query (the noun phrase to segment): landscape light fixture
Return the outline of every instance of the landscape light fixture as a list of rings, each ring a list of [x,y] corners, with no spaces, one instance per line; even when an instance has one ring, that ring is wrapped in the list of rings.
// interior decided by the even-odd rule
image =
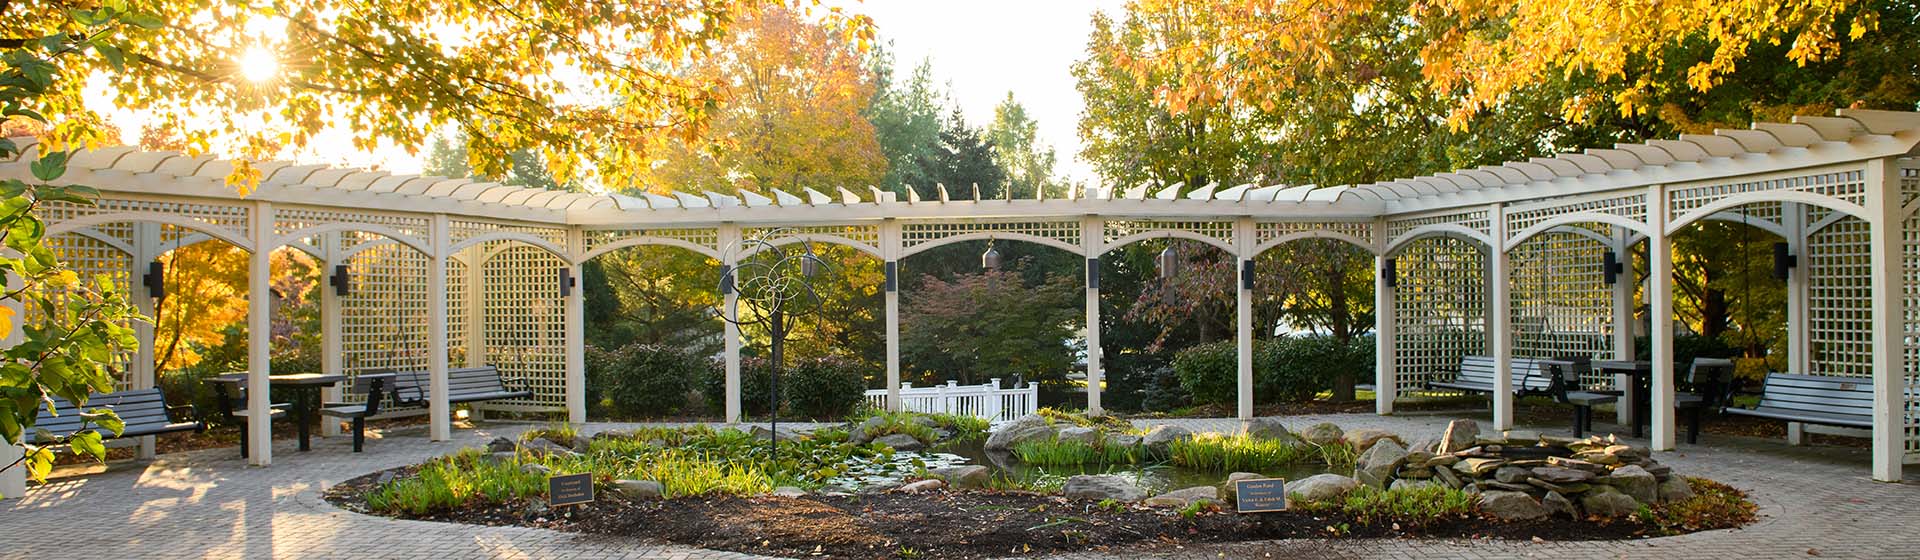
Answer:
[[[1606,285],[1613,285],[1617,283],[1619,275],[1623,273],[1625,265],[1621,262],[1617,253],[1613,251],[1606,251],[1603,255],[1602,264],[1603,280]]]
[[[982,255],[982,267],[987,270],[992,271],[999,271],[1002,265],[1002,256],[996,249],[992,240],[990,240],[987,249]]]
[[[148,270],[143,277],[143,282],[148,290],[151,298],[157,301],[164,299],[166,295],[164,282],[165,278],[165,265],[159,261],[149,262]]]
[[[350,278],[348,265],[341,264],[335,266],[329,282],[333,287],[337,296],[343,297],[349,295]]]
[[[563,297],[570,297],[575,287],[575,279],[572,274],[571,269],[563,267],[559,269],[559,281],[560,295]]]
[[[1385,280],[1385,285],[1389,287],[1397,287],[1397,259],[1391,258],[1387,258],[1382,262],[1381,269],[1379,273]]]
[[[1783,242],[1773,244],[1773,258],[1774,264],[1773,277],[1778,280],[1784,281],[1789,278],[1790,270],[1797,265],[1797,258],[1789,252],[1789,245]]]
[[[1159,271],[1159,275],[1162,280],[1171,280],[1178,271],[1179,265],[1179,257],[1173,245],[1170,241],[1157,258]]]

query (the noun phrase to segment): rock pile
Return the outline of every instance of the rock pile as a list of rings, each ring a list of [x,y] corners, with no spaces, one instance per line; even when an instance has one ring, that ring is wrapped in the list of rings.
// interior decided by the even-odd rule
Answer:
[[[1611,437],[1559,438],[1532,433],[1508,432],[1499,437],[1483,437],[1472,420],[1455,420],[1437,442],[1405,449],[1384,438],[1362,454],[1356,465],[1355,480],[1383,489],[1436,484],[1480,495],[1479,506],[1483,512],[1508,520],[1540,519],[1551,515],[1618,517],[1635,513],[1641,506],[1692,497],[1691,488],[1683,478],[1673,475],[1670,468],[1653,460],[1645,448],[1621,444]]]

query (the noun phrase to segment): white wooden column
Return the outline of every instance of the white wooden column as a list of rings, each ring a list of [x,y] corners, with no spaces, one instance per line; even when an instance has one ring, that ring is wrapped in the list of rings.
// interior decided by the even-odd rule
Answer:
[[[449,219],[445,214],[435,214],[432,219],[429,233],[432,251],[429,257],[427,274],[428,312],[428,366],[430,381],[429,410],[430,420],[430,440],[445,441],[451,439],[451,408],[448,395],[448,356],[447,263],[451,247]],[[482,329],[483,325],[469,325],[470,335]],[[481,290],[484,286],[468,286],[467,290]]]
[[[884,275],[883,286],[885,310],[886,362],[885,382],[886,396],[885,408],[889,411],[901,411],[900,384],[901,380],[900,357],[900,321],[899,290],[901,282],[898,266],[902,251],[902,225],[895,220],[889,219],[882,223],[881,229]]]
[[[1376,355],[1375,375],[1376,413],[1383,415],[1392,414],[1398,390],[1396,369],[1395,314],[1397,262],[1383,250],[1387,239],[1385,221],[1381,220],[1376,223],[1374,236],[1377,241],[1375,265],[1375,329]]]
[[[1668,203],[1664,186],[1657,185],[1649,189],[1647,206],[1649,227],[1648,250],[1650,264],[1649,315],[1650,360],[1652,368],[1651,397],[1651,448],[1656,451],[1673,450],[1675,443],[1675,432],[1673,340],[1674,333],[1673,310],[1674,303],[1672,274],[1673,264],[1671,248],[1668,239]]]
[[[586,377],[584,357],[585,347],[584,335],[585,329],[584,300],[586,284],[583,279],[582,263],[576,261],[568,264],[569,278],[573,285],[568,287],[569,293],[564,299],[565,343],[565,399],[569,422],[575,424],[586,423]],[[586,253],[583,232],[577,225],[567,230],[568,251],[570,260]]]
[[[1869,251],[1872,310],[1870,314],[1874,405],[1873,410],[1873,479],[1885,482],[1902,481],[1906,438],[1907,374],[1904,332],[1906,327],[1904,241],[1905,213],[1902,206],[1897,159],[1883,158],[1868,162],[1864,177],[1867,189],[1866,206],[1869,216]]]
[[[1806,327],[1810,318],[1809,309],[1809,294],[1810,280],[1807,267],[1808,229],[1805,206],[1798,203],[1781,203],[1781,219],[1789,254],[1799,260],[1796,266],[1789,268],[1786,283],[1786,335],[1788,339],[1787,371],[1793,373],[1806,373],[1810,372],[1809,333]]]
[[[1104,374],[1102,359],[1100,296],[1101,291],[1099,281],[1100,258],[1104,252],[1105,220],[1097,216],[1087,216],[1082,219],[1082,244],[1086,257],[1085,287],[1086,353],[1087,410],[1090,415],[1104,414],[1101,397]]]
[[[128,287],[128,299],[143,316],[157,317],[158,300],[152,297],[150,290],[140,281],[150,263],[155,262],[160,256],[161,225],[154,222],[134,222],[132,229],[134,253],[129,261],[132,268],[129,278],[133,280]],[[132,326],[139,345],[128,371],[132,374],[130,388],[145,389],[155,387],[157,382],[157,371],[155,346],[156,332],[155,323],[146,321],[133,321]],[[143,460],[155,458],[156,450],[156,439],[153,435],[138,438],[137,458]]]
[[[21,301],[17,299],[0,300],[0,305],[11,311],[10,316],[14,318],[9,329],[0,334],[0,345],[11,347],[24,341],[24,328],[25,309]],[[14,499],[22,497],[26,491],[26,470],[23,465],[0,471],[0,499]],[[0,465],[8,465],[24,456],[25,446],[0,444]],[[4,277],[0,277],[7,291],[18,289],[21,285],[21,278],[12,272],[4,272]],[[0,249],[6,251],[9,256],[19,256],[10,249]],[[27,436],[23,431],[22,438]]]
[[[1633,231],[1616,226],[1611,246],[1622,269],[1612,286],[1612,360],[1634,360],[1636,321],[1634,315],[1633,297],[1637,285],[1633,265]],[[1633,380],[1630,375],[1616,374],[1614,378],[1614,388],[1627,392],[1615,406],[1617,423],[1624,425],[1631,421],[1631,409],[1623,403],[1632,398]]]
[[[248,432],[249,463],[256,466],[270,466],[272,444],[270,414],[270,361],[272,292],[271,287],[271,262],[274,214],[272,206],[265,202],[255,202],[249,222],[251,250],[249,254],[248,323],[248,348],[247,411],[252,421],[247,422],[245,428]]]
[[[1236,219],[1234,240],[1236,249],[1234,253],[1237,262],[1235,283],[1237,298],[1236,322],[1237,338],[1237,374],[1238,417],[1243,423],[1251,419],[1254,413],[1253,326],[1253,261],[1255,241],[1254,221],[1250,216]]]
[[[336,256],[340,253],[339,233],[332,232],[319,235],[320,254],[316,260],[322,264],[321,274],[323,281],[320,287],[321,339],[321,368],[323,373],[337,375],[345,373],[342,334],[342,303],[333,282],[336,266],[348,264]],[[341,433],[341,423],[338,419],[322,417],[320,435],[325,436],[335,436]],[[340,384],[323,389],[323,401],[341,401],[343,396],[343,389]]]
[[[1488,333],[1494,362],[1493,423],[1496,432],[1513,429],[1515,400],[1512,385],[1511,367],[1513,348],[1511,321],[1510,272],[1511,264],[1506,248],[1508,233],[1503,204],[1495,203],[1488,210],[1491,243],[1488,248],[1487,277],[1489,281],[1488,300]]]
[[[739,326],[729,321],[723,321],[724,357],[724,409],[726,422],[734,423],[742,420],[741,393],[741,334]],[[723,305],[727,315],[737,317],[738,294],[729,277],[738,258],[737,252],[743,249],[739,245],[742,235],[738,224],[727,223],[720,226],[718,241],[723,254]]]

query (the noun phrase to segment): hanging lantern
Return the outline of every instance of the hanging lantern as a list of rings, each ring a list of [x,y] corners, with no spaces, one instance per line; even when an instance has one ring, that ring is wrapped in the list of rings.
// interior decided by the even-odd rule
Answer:
[[[1159,267],[1159,275],[1162,280],[1171,280],[1178,271],[1179,266],[1179,257],[1175,251],[1173,246],[1170,242],[1167,247],[1161,252],[1157,258]]]
[[[805,252],[801,260],[801,271],[804,276],[810,278],[815,277],[818,271],[819,259],[813,251],[810,243],[806,245]]]
[[[983,268],[990,271],[998,271],[1002,265],[1002,255],[993,246],[991,240],[988,247],[982,255],[981,259]]]

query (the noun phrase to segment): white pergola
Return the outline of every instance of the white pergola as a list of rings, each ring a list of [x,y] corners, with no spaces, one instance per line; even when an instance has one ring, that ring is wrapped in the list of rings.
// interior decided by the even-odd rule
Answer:
[[[1088,410],[1102,410],[1098,259],[1111,249],[1146,239],[1182,238],[1213,245],[1235,256],[1247,272],[1261,252],[1303,238],[1337,239],[1368,250],[1386,270],[1376,281],[1379,413],[1476,353],[1505,358],[1577,355],[1632,359],[1636,300],[1644,299],[1654,318],[1673,316],[1672,257],[1667,237],[1700,219],[1733,220],[1780,234],[1800,259],[1789,280],[1790,369],[1796,373],[1870,378],[1875,395],[1874,478],[1897,482],[1904,462],[1920,456],[1920,426],[1914,394],[1920,363],[1920,165],[1920,113],[1844,110],[1832,117],[1808,118],[1359,186],[1209,185],[1182,193],[1182,185],[1086,189],[1063,199],[979,200],[976,192],[902,199],[877,189],[724,194],[604,195],[537,190],[492,183],[281,163],[258,163],[266,179],[244,198],[224,183],[229,161],[128,148],[102,149],[77,156],[63,180],[103,191],[97,206],[51,205],[46,211],[51,243],[75,269],[124,279],[141,308],[151,313],[155,303],[136,280],[149,263],[173,248],[213,239],[250,251],[250,375],[256,388],[269,376],[270,253],[286,246],[313,254],[348,295],[322,289],[324,370],[344,374],[405,369],[431,372],[431,438],[449,439],[451,410],[444,391],[449,367],[490,364],[531,384],[537,396],[484,408],[564,412],[572,423],[585,421],[582,290],[562,296],[561,277],[580,278],[580,264],[610,251],[646,244],[678,247],[730,263],[725,247],[759,232],[785,229],[781,243],[832,243],[852,247],[882,260],[891,281],[899,259],[942,245],[977,239],[1030,241],[1087,258]],[[1673,322],[1655,319],[1647,328],[1653,352],[1653,449],[1675,448]],[[1238,288],[1238,416],[1252,416],[1252,274]],[[885,291],[888,405],[899,406],[899,297],[890,280]],[[726,327],[726,419],[740,419],[740,332]],[[152,328],[140,327],[143,346],[120,381],[128,388],[153,387]],[[1605,253],[1648,262],[1646,282],[1606,282],[1601,263]],[[272,462],[266,422],[251,425],[252,463]],[[1496,390],[1494,428],[1512,427],[1513,395]],[[30,178],[24,160],[0,165],[0,176]],[[268,407],[267,391],[252,391],[249,406],[258,415]],[[1589,384],[1608,388],[1618,380],[1596,376]]]

